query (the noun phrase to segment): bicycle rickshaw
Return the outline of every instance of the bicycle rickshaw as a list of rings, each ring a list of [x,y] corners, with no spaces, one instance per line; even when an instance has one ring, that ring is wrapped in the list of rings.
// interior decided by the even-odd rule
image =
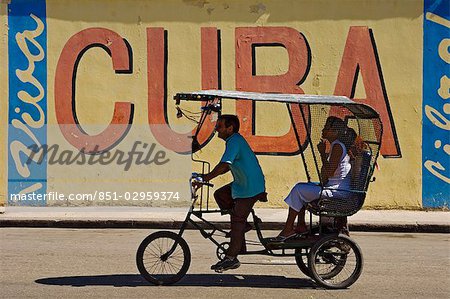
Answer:
[[[221,114],[222,99],[259,102],[277,102],[287,106],[296,141],[296,153],[301,156],[308,182],[318,182],[321,186],[320,168],[322,163],[318,157],[316,145],[320,139],[323,126],[328,116],[337,116],[344,120],[349,128],[355,130],[365,148],[352,159],[351,190],[345,198],[321,198],[308,206],[309,212],[319,217],[315,223],[310,216],[309,232],[281,242],[273,238],[264,237],[261,230],[262,222],[253,209],[251,213],[258,241],[246,241],[251,245],[259,244],[260,249],[246,252],[239,255],[248,255],[252,254],[288,257],[293,257],[300,270],[306,275],[312,278],[320,285],[327,288],[346,288],[353,284],[360,276],[363,266],[363,258],[360,248],[349,236],[348,232],[343,232],[336,224],[337,217],[347,217],[357,212],[363,205],[372,176],[381,145],[382,125],[379,115],[375,110],[365,104],[357,103],[343,96],[329,96],[265,93],[213,90],[186,93],[179,93],[174,96],[177,106],[178,116],[184,115],[188,117],[187,112],[180,107],[183,101],[202,101],[202,106],[197,128],[192,141],[192,160],[201,164],[202,173],[210,172],[210,162],[194,159],[194,153],[201,148],[197,138],[206,119],[215,113]],[[211,208],[209,203],[211,183],[203,182],[198,194],[192,183],[198,175],[193,174],[189,181],[191,188],[192,204],[178,233],[167,231],[160,231],[152,234],[143,240],[138,249],[136,257],[137,267],[145,279],[154,284],[165,285],[176,283],[186,274],[190,265],[191,257],[189,246],[183,238],[183,233],[189,225],[199,230],[203,237],[209,239],[217,246],[216,254],[219,259],[223,259],[230,242],[225,240],[229,233],[203,217],[210,213],[221,213],[219,209]],[[217,240],[224,237],[225,241]]]

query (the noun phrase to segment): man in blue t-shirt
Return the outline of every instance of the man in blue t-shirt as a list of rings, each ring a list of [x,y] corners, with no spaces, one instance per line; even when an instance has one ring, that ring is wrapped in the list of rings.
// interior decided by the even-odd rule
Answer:
[[[208,181],[231,170],[233,177],[233,182],[218,189],[214,194],[214,196],[222,212],[224,213],[231,210],[231,229],[230,234],[231,238],[230,245],[227,251],[225,259],[212,266],[211,269],[220,272],[226,270],[239,268],[240,263],[236,255],[246,250],[245,243],[245,233],[251,229],[247,219],[256,201],[267,201],[265,189],[265,181],[263,173],[256,156],[246,141],[239,133],[239,119],[234,115],[222,115],[217,119],[216,129],[219,138],[225,140],[226,144],[226,148],[221,160],[210,173],[204,175],[203,180]]]

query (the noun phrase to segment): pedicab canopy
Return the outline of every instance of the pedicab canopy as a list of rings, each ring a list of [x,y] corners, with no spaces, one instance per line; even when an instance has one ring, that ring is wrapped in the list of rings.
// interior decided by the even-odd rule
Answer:
[[[344,96],[322,95],[291,94],[273,93],[263,93],[236,91],[214,90],[204,90],[200,91],[183,93],[178,93],[173,97],[178,103],[180,100],[191,101],[212,101],[216,99],[222,99],[249,100],[259,102],[275,102],[291,104],[302,104],[313,105],[317,104],[330,105],[348,105],[352,112],[362,118],[379,118],[378,113],[369,106],[355,102]]]
[[[346,145],[352,160],[352,189],[365,194],[374,169],[381,145],[382,125],[379,115],[373,108],[365,104],[356,102],[344,96],[316,95],[268,93],[216,90],[204,90],[193,92],[177,93],[174,97],[178,106],[183,101],[204,101],[202,109],[204,117],[213,111],[220,113],[222,103],[222,99],[259,102],[268,102],[276,104],[286,105],[297,143],[293,145],[292,155],[301,155],[308,181],[313,182],[321,182],[320,171],[322,164],[316,145],[321,141],[322,130],[328,117],[333,116],[342,119],[346,124],[347,136]],[[203,123],[200,121],[194,141]],[[276,121],[275,119],[264,119],[265,122]],[[272,154],[270,153],[258,153],[262,154]],[[193,148],[193,152],[198,148]]]

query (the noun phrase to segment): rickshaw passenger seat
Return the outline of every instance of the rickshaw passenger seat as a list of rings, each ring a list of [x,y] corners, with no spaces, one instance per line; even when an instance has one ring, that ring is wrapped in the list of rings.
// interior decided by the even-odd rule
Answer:
[[[372,154],[368,149],[367,151],[363,151],[361,155],[355,158],[355,159],[352,163],[352,179],[351,186],[352,190],[361,191],[366,191],[367,184],[369,171],[371,162]]]
[[[324,198],[312,202],[307,205],[307,209],[311,211],[314,214],[321,214],[325,216],[339,217],[352,215],[358,211],[364,204],[370,171],[372,154],[370,151],[364,151],[360,156],[356,157],[352,164],[352,172],[351,189],[344,198],[339,198],[335,197],[331,198]]]

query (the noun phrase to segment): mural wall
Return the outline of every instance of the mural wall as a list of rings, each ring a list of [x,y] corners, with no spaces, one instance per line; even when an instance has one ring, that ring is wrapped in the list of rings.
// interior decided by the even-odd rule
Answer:
[[[185,158],[190,142],[177,143],[173,140],[187,139],[194,125],[185,119],[177,119],[173,96],[177,92],[204,89],[219,89],[248,91],[344,95],[373,107],[382,117],[384,133],[378,167],[366,201],[366,208],[410,208],[447,207],[450,195],[449,122],[450,107],[449,0],[408,1],[404,0],[374,1],[333,0],[315,1],[212,1],[190,0],[148,1],[44,1],[13,0],[1,5],[1,95],[3,100],[1,138],[2,187],[0,201],[11,204],[31,204],[11,200],[11,195],[31,193],[46,194],[75,189],[95,193],[100,189],[121,192],[149,191],[156,180],[143,182],[138,186],[131,183],[147,176],[174,178],[174,165],[185,165],[183,175],[192,171]],[[282,200],[294,184],[305,177],[286,107],[274,104],[257,104],[224,101],[224,112],[237,114],[241,120],[241,131],[259,157],[266,176],[270,202],[266,206],[284,206]],[[84,150],[86,162],[91,156],[108,155],[121,148],[126,153],[133,134],[138,137],[133,146],[153,145],[152,151],[166,154],[178,164],[168,164],[164,171],[147,164],[140,168],[135,167],[95,170],[82,163],[67,165],[70,150]],[[201,141],[208,143],[197,156],[217,163],[225,145],[218,138],[206,139],[215,124],[211,118]],[[68,153],[54,163],[49,155],[38,160],[30,147],[57,144]],[[167,180],[151,192],[165,192],[174,186]],[[48,197],[31,205],[52,205]],[[227,176],[215,182],[220,186],[232,178]],[[193,104],[190,110],[198,111],[199,107]],[[163,204],[177,205],[172,201]]]
[[[450,18],[449,1],[431,1],[427,0],[424,4],[424,14],[423,79],[423,132],[422,151],[423,173],[422,181],[424,186],[422,191],[423,205],[427,207],[435,207],[448,206],[450,194],[450,122],[449,118],[450,108]]]

